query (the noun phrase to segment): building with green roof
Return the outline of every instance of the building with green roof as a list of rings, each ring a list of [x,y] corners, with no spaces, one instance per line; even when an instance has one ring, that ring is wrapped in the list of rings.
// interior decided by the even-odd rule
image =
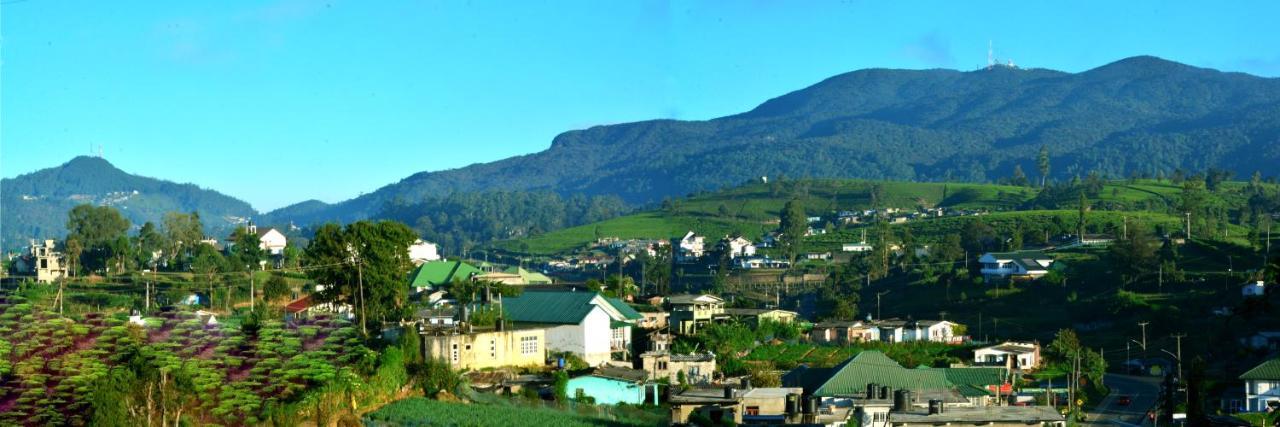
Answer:
[[[626,359],[631,351],[631,329],[642,316],[627,304],[619,299],[605,297],[595,292],[561,291],[542,291],[529,289],[517,296],[501,299],[504,318],[513,323],[529,326],[540,326],[547,329],[548,348],[554,351],[562,351],[576,354],[594,367],[611,360],[616,356]]]
[[[917,403],[937,399],[949,404],[973,405],[982,406],[990,403],[997,390],[1007,390],[1007,372],[1002,368],[933,368],[929,367],[905,368],[880,351],[866,350],[831,369],[811,369],[803,366],[784,376],[784,386],[804,387],[806,391],[823,398],[824,403],[849,403],[855,400],[865,401],[868,386],[887,387],[892,390],[909,390]]]
[[[415,269],[410,276],[410,285],[414,290],[419,291],[430,289],[451,283],[455,280],[470,280],[472,276],[483,273],[480,269],[461,261],[434,261],[424,263]]]
[[[1257,412],[1264,411],[1272,404],[1280,406],[1280,358],[1272,358],[1261,363],[1238,377],[1245,382],[1245,410],[1249,412]]]

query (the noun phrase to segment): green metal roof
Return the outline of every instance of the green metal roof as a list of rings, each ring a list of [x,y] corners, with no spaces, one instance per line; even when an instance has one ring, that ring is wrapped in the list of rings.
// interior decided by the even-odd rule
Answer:
[[[482,273],[479,269],[464,262],[458,261],[434,261],[424,263],[413,272],[410,279],[410,286],[415,287],[432,287],[450,283],[456,278],[462,280],[470,279],[471,275]]]
[[[552,284],[553,282],[551,278],[539,272],[527,270],[519,267],[511,267],[503,271],[506,273],[519,275],[521,277],[524,284],[533,285]]]
[[[527,291],[518,296],[504,298],[503,303],[504,309],[509,319],[514,322],[560,324],[579,324],[585,317],[596,306],[590,302],[599,294],[592,292],[551,292]]]
[[[906,369],[879,351],[869,350],[860,353],[837,367],[832,375],[815,391],[814,395],[826,397],[864,395],[867,385],[873,383],[897,389],[919,390],[928,389],[948,389],[952,386],[946,379],[944,373],[935,369]]]
[[[829,378],[813,393],[819,396],[854,396],[864,394],[867,385],[872,383],[897,389],[920,390],[955,389],[962,395],[968,397],[984,396],[992,394],[985,386],[1004,384],[1005,372],[1004,368],[934,368],[923,366],[912,369],[903,367],[879,351],[870,350],[862,352],[835,368]]]
[[[1280,380],[1280,358],[1275,358],[1266,361],[1251,369],[1240,376],[1239,379],[1244,380]]]
[[[608,298],[604,298],[617,310],[622,314],[625,319],[630,320],[635,320],[642,319],[643,316],[623,300],[616,298]]]

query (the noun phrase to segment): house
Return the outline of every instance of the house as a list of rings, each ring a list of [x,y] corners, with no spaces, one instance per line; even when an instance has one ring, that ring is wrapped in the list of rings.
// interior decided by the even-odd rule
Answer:
[[[724,312],[724,299],[711,295],[704,294],[700,295],[678,295],[668,298],[668,303],[671,307],[669,318],[669,324],[678,334],[694,334],[699,327],[716,320],[724,319],[728,317]]]
[[[796,312],[778,309],[761,309],[739,308],[728,308],[724,309],[724,314],[741,321],[745,321],[754,326],[758,326],[761,320],[772,321],[778,323],[790,323],[796,319],[798,315]]]
[[[648,310],[639,312],[642,318],[637,324],[640,328],[649,329],[665,329],[668,325],[669,312],[657,310]]]
[[[980,271],[986,279],[1033,279],[1041,277],[1048,273],[1048,269],[1054,262],[1053,258],[1040,251],[1029,250],[1025,251],[987,253],[978,258],[982,266]]]
[[[1067,423],[1064,416],[1051,407],[1045,406],[997,406],[974,408],[943,409],[940,405],[937,409],[931,407],[926,410],[915,410],[900,412],[890,412],[887,419],[887,426],[892,427],[978,426],[1022,426],[1065,427]]]
[[[421,239],[418,239],[408,247],[408,255],[411,262],[415,265],[419,265],[426,262],[441,260],[439,253],[439,246],[435,243],[427,242]]]
[[[623,301],[613,298],[607,298],[595,292],[553,291],[527,290],[520,295],[500,300],[508,320],[521,327],[542,327],[547,329],[546,336],[548,350],[574,353],[592,366],[597,366],[613,360],[614,353],[625,359],[631,351],[631,328],[643,317]]]
[[[831,252],[809,252],[805,254],[805,259],[810,260],[829,260],[833,257]]]
[[[644,403],[648,389],[652,387],[653,404],[657,404],[658,392],[656,383],[649,383],[647,372],[631,369],[612,367],[604,367],[596,369],[589,375],[569,379],[567,386],[567,391],[570,397],[583,396],[593,398],[596,404],[606,405],[614,405],[622,403],[637,405]]]
[[[1032,371],[1038,368],[1040,363],[1040,345],[1036,343],[1027,343],[1007,341],[1000,344],[974,349],[974,362],[978,364],[1003,366],[1010,370]]]
[[[435,261],[422,263],[410,274],[410,286],[416,293],[451,283],[456,280],[464,281],[471,280],[475,276],[483,273],[480,269],[462,261]]]
[[[527,270],[521,267],[511,267],[499,272],[494,271],[481,274],[474,277],[475,280],[494,282],[509,285],[549,285],[553,282],[551,278],[539,272]]]
[[[872,245],[867,244],[864,242],[860,242],[858,243],[848,243],[842,244],[841,252],[868,252],[874,249]]]
[[[1269,406],[1275,405],[1280,406],[1280,358],[1273,358],[1258,365],[1241,375],[1239,379],[1245,382],[1245,412],[1258,412],[1267,411]]]
[[[907,321],[896,319],[880,319],[868,323],[871,332],[876,339],[880,341],[891,343],[903,342],[907,340]]]
[[[954,336],[954,331],[957,324],[953,322],[942,320],[918,320],[905,324],[903,341],[923,341],[947,343],[958,343],[960,337]]]
[[[64,265],[66,257],[62,253],[55,250],[55,241],[47,238],[42,244],[38,244],[33,240],[31,241],[30,254],[31,264],[29,268],[35,273],[36,281],[40,283],[50,283],[67,276],[68,272],[67,266]]]
[[[762,257],[756,256],[750,257],[741,257],[736,260],[736,267],[742,269],[785,269],[790,267],[790,263],[788,261],[780,260],[773,260],[766,256]]]
[[[731,259],[754,256],[758,250],[752,242],[740,236],[727,236],[719,243],[718,248],[723,251],[726,251]]]
[[[476,370],[508,366],[515,367],[536,367],[546,363],[547,345],[546,330],[541,328],[519,328],[507,329],[501,326],[486,330],[465,330],[455,325],[432,325],[424,324],[419,329],[421,350],[424,357],[443,361],[449,364],[451,368],[459,370]]]
[[[810,332],[809,337],[811,342],[818,343],[846,344],[860,342],[875,341],[878,337],[873,335],[870,328],[866,327],[861,321],[828,321],[816,324]]]
[[[283,252],[287,245],[287,239],[285,235],[275,228],[260,228],[251,223],[247,227],[247,232],[256,236],[259,242],[259,248],[269,255],[274,256],[282,256]],[[228,242],[234,243],[229,237]]]
[[[907,391],[911,394],[906,398],[911,408],[927,407],[925,403],[931,400],[937,400],[947,407],[972,407],[994,405],[999,401],[998,393],[1011,391],[1007,373],[1003,368],[905,368],[879,351],[866,350],[832,368],[811,368],[802,365],[783,376],[783,386],[803,387],[805,392],[819,397],[823,406],[829,405],[860,408],[867,407],[871,419],[862,425],[883,425],[883,415],[888,409],[883,405],[893,391]]]
[[[691,385],[706,384],[711,381],[716,370],[716,361],[714,353],[710,352],[686,354],[672,354],[666,350],[653,350],[641,354],[642,369],[654,380],[667,379],[669,384],[675,385],[684,384]]]
[[[286,321],[293,321],[299,319],[307,318],[317,314],[326,313],[338,314],[347,319],[354,319],[354,310],[352,305],[344,303],[336,304],[332,302],[320,303],[315,300],[313,295],[306,295],[288,303],[284,308]]]
[[[1084,234],[1079,237],[1077,241],[1080,245],[1087,246],[1105,246],[1109,245],[1115,241],[1115,236],[1108,234]]]
[[[1241,289],[1242,295],[1245,297],[1260,297],[1265,296],[1265,290],[1266,286],[1263,280],[1259,280],[1253,283],[1243,285]]]
[[[676,250],[676,260],[679,262],[692,262],[698,260],[705,254],[704,237],[696,235],[693,231],[688,231],[679,241]]]

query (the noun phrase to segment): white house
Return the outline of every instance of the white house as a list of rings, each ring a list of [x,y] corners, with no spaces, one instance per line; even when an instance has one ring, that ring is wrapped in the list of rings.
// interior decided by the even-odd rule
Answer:
[[[919,320],[905,324],[904,331],[903,341],[922,341],[952,343],[958,338],[954,336],[954,322],[933,320]]]
[[[873,246],[865,243],[866,242],[860,242],[858,243],[848,243],[842,244],[841,252],[868,252],[873,250]]]
[[[696,235],[693,231],[688,231],[685,236],[680,239],[677,249],[677,260],[682,261],[691,261],[700,258],[704,255],[705,251],[704,237]]]
[[[976,349],[974,353],[974,362],[978,364],[999,364],[1012,369],[1033,370],[1039,367],[1040,361],[1040,346],[1035,343],[1010,342],[995,345]]]
[[[1258,297],[1265,296],[1265,282],[1259,279],[1258,281],[1242,286],[1241,290],[1243,297]]]
[[[741,269],[759,269],[763,268],[784,269],[790,267],[790,262],[783,260],[775,260],[768,257],[751,256],[749,257],[740,257],[735,261],[735,265]]]
[[[501,301],[503,311],[508,320],[518,325],[539,326],[546,329],[547,348],[553,352],[570,352],[580,357],[591,366],[598,366],[611,361],[614,354],[626,354],[630,352],[632,326],[643,317],[621,300],[606,297],[594,292],[550,291],[526,291],[518,296],[506,298]]]
[[[1039,278],[1048,273],[1048,269],[1054,261],[1051,257],[1040,251],[1016,251],[1001,253],[997,252],[987,253],[978,259],[982,266],[980,272],[987,278]]]
[[[259,241],[259,248],[270,255],[277,256],[282,255],[287,245],[287,240],[285,235],[275,228],[258,228],[255,224],[250,224],[246,227],[248,233],[256,235]],[[229,239],[229,243],[234,244],[234,242]]]
[[[421,239],[418,239],[408,247],[409,260],[416,265],[432,261],[440,260],[439,247],[436,243],[427,242]]]
[[[740,236],[727,237],[721,243],[722,249],[727,250],[731,259],[741,257],[749,257],[756,255],[757,249],[752,242]]]
[[[1258,412],[1265,411],[1269,405],[1280,405],[1280,358],[1274,358],[1264,362],[1241,375],[1239,379],[1245,381],[1245,412]]]

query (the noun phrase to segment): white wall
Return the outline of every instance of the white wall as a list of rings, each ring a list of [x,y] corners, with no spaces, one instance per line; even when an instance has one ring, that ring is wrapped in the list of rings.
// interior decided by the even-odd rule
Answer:
[[[547,329],[547,347],[550,351],[571,352],[581,357],[592,367],[611,360],[611,342],[612,332],[610,326],[610,318],[600,307],[595,306],[580,324],[574,325],[561,325],[553,327]]]

